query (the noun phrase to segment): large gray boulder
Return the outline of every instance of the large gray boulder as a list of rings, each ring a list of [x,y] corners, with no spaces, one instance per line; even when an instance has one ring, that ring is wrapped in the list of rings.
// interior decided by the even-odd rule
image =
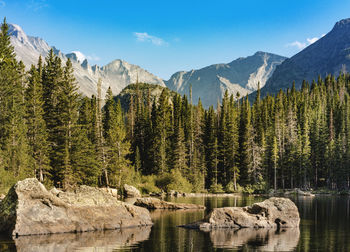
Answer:
[[[141,194],[139,190],[133,186],[125,184],[124,185],[124,195],[127,197],[132,198],[136,198],[141,197]]]
[[[50,192],[35,178],[30,178],[16,183],[9,191],[6,197],[0,204],[0,230],[8,233],[13,236],[55,233],[78,232],[98,230],[117,229],[127,227],[131,227],[152,225],[150,215],[147,209],[123,203],[101,189],[84,186],[79,187],[75,192],[60,192],[56,195]]]
[[[174,203],[161,200],[157,198],[147,197],[145,198],[137,198],[134,204],[134,205],[147,208],[150,209],[205,209],[205,206],[195,204],[181,203]]]
[[[251,206],[245,207],[233,207],[215,208],[208,214],[204,220],[183,226],[183,227],[196,228],[204,230],[208,230],[218,228],[237,228],[235,229],[244,228],[290,228],[299,226],[300,220],[298,209],[294,203],[289,198],[282,198],[272,197],[262,202],[256,203]]]

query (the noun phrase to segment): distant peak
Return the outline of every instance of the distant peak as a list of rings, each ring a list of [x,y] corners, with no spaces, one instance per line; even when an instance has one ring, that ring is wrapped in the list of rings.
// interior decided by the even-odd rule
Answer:
[[[84,69],[87,69],[89,66],[87,59],[84,59],[84,60],[81,65]]]
[[[257,51],[254,55],[262,55],[269,54],[269,53],[261,51]]]
[[[349,26],[350,26],[350,18],[346,18],[348,19],[343,19],[337,22],[334,27],[333,29],[337,29],[342,28]]]
[[[74,54],[77,61],[79,62],[83,62],[86,58],[86,56],[82,53],[79,51],[72,51],[71,55],[72,54]]]
[[[10,32],[18,31],[23,32],[22,28],[18,25],[16,24],[8,24],[9,28],[9,32],[12,33]]]
[[[9,24],[9,30],[8,32],[10,36],[14,36],[15,37],[23,42],[28,40],[27,36],[19,25],[15,24]]]

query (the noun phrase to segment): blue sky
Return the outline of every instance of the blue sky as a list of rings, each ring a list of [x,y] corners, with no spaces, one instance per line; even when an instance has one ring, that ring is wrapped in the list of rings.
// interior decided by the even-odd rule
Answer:
[[[122,59],[139,66],[167,80],[175,71],[196,69],[215,63],[227,63],[237,58],[251,55],[258,51],[265,51],[287,56],[292,56],[304,47],[332,29],[336,21],[350,17],[350,0],[321,0],[287,1],[251,0],[237,1],[233,0],[197,1],[138,1],[126,0],[122,1],[58,0],[0,0],[0,17],[6,16],[9,23],[19,24],[28,35],[39,36],[65,53],[79,50],[94,64],[103,65],[115,59]]]

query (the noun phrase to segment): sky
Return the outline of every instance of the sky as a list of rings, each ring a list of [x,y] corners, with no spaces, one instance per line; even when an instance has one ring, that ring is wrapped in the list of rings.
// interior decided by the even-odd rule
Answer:
[[[90,64],[104,65],[118,58],[139,66],[164,79],[169,79],[174,72],[201,68],[216,63],[227,63],[237,58],[251,55],[260,50],[290,57],[331,30],[337,21],[350,17],[350,0],[293,0],[259,0],[222,0],[202,1],[164,0],[160,1],[134,0],[98,0],[0,0],[0,19],[6,16],[7,22],[20,25],[27,35],[38,36],[65,53],[79,51],[87,58]]]

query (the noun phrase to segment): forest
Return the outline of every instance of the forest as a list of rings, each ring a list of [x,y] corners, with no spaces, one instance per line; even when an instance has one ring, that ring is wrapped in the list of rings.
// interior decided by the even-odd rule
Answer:
[[[200,100],[193,103],[190,89],[187,96],[181,96],[164,88],[159,97],[151,96],[149,91],[152,85],[143,83],[135,83],[130,86],[134,91],[125,110],[109,88],[105,97],[101,97],[101,81],[96,89],[98,96],[84,97],[79,94],[70,59],[65,63],[51,51],[45,59],[39,58],[38,64],[26,71],[23,63],[17,60],[8,33],[8,26],[5,21],[1,26],[0,41],[0,192],[7,189],[18,180],[28,177],[35,177],[46,185],[67,189],[83,184],[93,186],[121,188],[124,183],[134,185],[146,193],[175,190],[186,192],[254,192],[290,188],[325,188],[338,191],[350,189],[350,74],[340,73],[338,77],[329,75],[311,82],[303,82],[301,90],[296,90],[294,83],[292,89],[282,90],[277,94],[260,97],[260,88],[253,102],[238,94],[229,96],[227,91],[216,107],[203,108]]]

